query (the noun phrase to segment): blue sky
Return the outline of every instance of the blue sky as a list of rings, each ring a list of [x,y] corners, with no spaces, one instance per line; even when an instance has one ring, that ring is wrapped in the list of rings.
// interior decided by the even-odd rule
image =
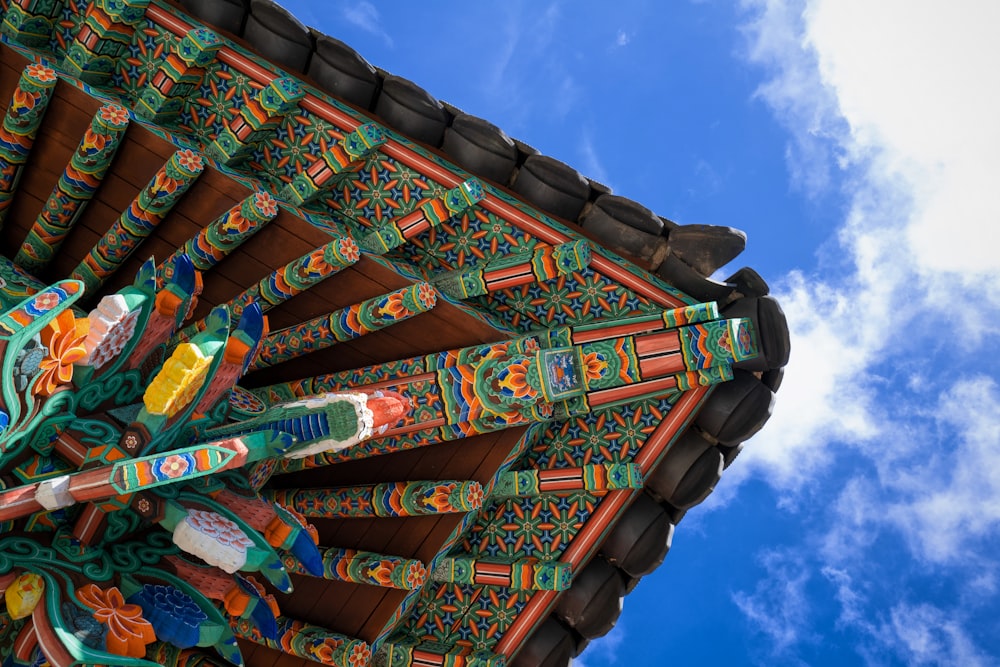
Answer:
[[[1000,339],[998,154],[1000,156],[999,4],[987,2],[792,0],[455,3],[326,3],[285,0],[285,5],[306,22],[351,44],[376,65],[417,82],[436,96],[482,118],[678,223],[730,225],[748,232],[748,247],[730,269],[751,265],[768,280],[788,315],[794,349],[771,421],[727,472],[714,495],[681,522],[665,564],[630,595],[615,631],[586,650],[576,667],[607,665],[1000,665],[1000,393],[995,350]]]

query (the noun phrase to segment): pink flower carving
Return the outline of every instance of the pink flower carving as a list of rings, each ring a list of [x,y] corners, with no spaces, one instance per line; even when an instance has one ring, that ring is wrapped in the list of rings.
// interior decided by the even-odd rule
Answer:
[[[38,63],[32,63],[27,66],[26,70],[31,77],[40,82],[45,83],[52,81],[56,79],[56,74],[54,70],[48,67]]]
[[[360,258],[360,250],[352,238],[343,238],[338,245],[338,251],[340,255],[350,262],[357,262]]]
[[[418,298],[421,303],[422,304],[427,307],[432,307],[436,304],[437,296],[436,290],[429,283],[420,283],[418,290]]]
[[[264,216],[272,217],[278,214],[278,206],[277,202],[272,196],[265,192],[259,190],[254,197],[254,205]]]
[[[109,104],[102,106],[99,110],[99,114],[101,119],[109,123],[110,125],[119,126],[125,125],[129,119],[128,112],[122,107],[116,104]]]
[[[200,172],[204,166],[204,161],[200,155],[189,149],[185,149],[177,152],[177,162],[183,167],[189,171],[194,172]]]
[[[214,538],[221,544],[243,552],[254,544],[240,528],[236,523],[214,512],[193,509],[188,512],[188,522],[202,534]]]
[[[158,472],[165,477],[173,479],[180,477],[189,469],[190,465],[188,459],[179,455],[172,455],[167,457],[160,462]]]

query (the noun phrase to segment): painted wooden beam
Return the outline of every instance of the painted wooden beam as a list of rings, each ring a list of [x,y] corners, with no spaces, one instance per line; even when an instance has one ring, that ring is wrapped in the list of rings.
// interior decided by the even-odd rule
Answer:
[[[332,241],[289,263],[272,273],[224,304],[234,318],[238,318],[249,304],[256,303],[264,313],[360,260],[360,251],[352,238],[346,237]],[[199,320],[177,333],[170,344],[176,344],[189,340],[197,333],[204,330],[207,321]]]
[[[203,272],[212,268],[249,238],[262,229],[278,215],[279,209],[277,200],[265,191],[257,191],[229,209],[208,225],[203,228],[157,268],[158,283],[159,287],[169,278],[174,259],[181,254],[186,254],[196,269]]]
[[[252,369],[260,369],[274,365],[357,338],[408,319],[432,309],[437,304],[437,291],[424,281],[347,307],[297,325],[273,332],[264,338],[259,351],[252,363]]]
[[[103,284],[155,229],[169,213],[173,207],[194,183],[205,168],[205,161],[201,155],[189,149],[181,149],[172,154],[166,163],[160,167],[146,186],[71,273],[73,278],[83,281],[89,291],[94,292]]]
[[[291,508],[307,517],[324,518],[400,517],[469,512],[480,508],[483,500],[483,487],[479,482],[468,480],[430,480],[387,483],[349,487],[269,490],[261,493],[264,497]]]
[[[375,663],[381,667],[506,667],[506,656],[488,651],[474,651],[471,646],[451,646],[444,643],[408,641],[383,642],[378,648]]]
[[[39,63],[31,63],[24,69],[15,89],[0,128],[0,160],[2,164],[0,171],[0,227],[2,225],[34,143],[37,132],[43,120],[57,80],[56,70]]]
[[[360,665],[368,665],[372,657],[371,646],[363,640],[351,637],[317,626],[279,615],[278,620],[278,634],[276,639],[265,638],[251,623],[244,621],[233,621],[231,626],[236,636],[284,653],[334,667],[356,667]]]
[[[296,206],[300,206],[313,200],[332,188],[345,177],[358,171],[364,166],[369,156],[375,153],[387,140],[383,130],[374,123],[367,123],[358,126],[355,130],[346,134],[343,139],[334,143],[309,166],[302,171],[283,187],[278,196]]]
[[[453,217],[466,213],[486,196],[481,182],[474,178],[470,178],[438,198],[431,199],[419,206],[416,210],[397,221],[393,221],[377,227],[360,239],[360,246],[373,254],[381,255],[403,244],[417,235]]]
[[[234,166],[242,161],[251,153],[258,143],[269,137],[286,115],[296,109],[299,101],[304,97],[304,92],[297,81],[290,77],[274,78],[250,100],[239,108],[239,112],[219,134],[208,147],[207,151],[211,157],[229,166]]]
[[[518,497],[531,497],[551,493],[557,494],[584,491],[599,493],[620,489],[642,489],[643,479],[638,466],[630,463],[610,463],[608,464],[591,464],[580,467],[560,468],[543,470],[535,469],[506,472],[499,478],[490,496],[499,498]]]
[[[588,243],[582,239],[553,246],[539,244],[533,251],[511,254],[488,262],[484,267],[452,271],[433,281],[435,286],[450,297],[461,300],[484,295],[488,293],[552,279],[581,270],[590,264],[591,255]]]
[[[546,590],[559,591],[568,589],[572,581],[572,568],[570,564],[557,561],[546,561],[535,558],[506,559],[500,558],[481,558],[459,556],[442,558],[431,573],[431,579],[436,582],[498,587],[525,590]]]
[[[144,19],[150,0],[117,0],[113,2],[93,2],[89,4],[82,21],[65,53],[61,67],[75,77],[89,84],[104,84],[110,79],[118,64],[118,60],[127,50],[132,41],[135,30]]]
[[[352,549],[330,547],[322,550],[323,578],[329,580],[363,584],[406,590],[416,590],[422,587],[427,578],[427,566],[421,560]],[[310,574],[302,565],[291,558],[285,558],[283,562],[288,571],[306,575]]]
[[[16,42],[32,47],[47,47],[57,23],[62,14],[65,2],[61,0],[18,0],[3,4],[7,6],[0,29],[1,33]]]
[[[136,114],[155,123],[169,123],[175,121],[187,97],[192,94],[202,81],[206,66],[212,62],[222,45],[222,40],[212,31],[206,28],[195,28],[171,45],[167,54],[160,62],[157,70],[149,76],[144,87],[135,103],[134,110]]]
[[[100,186],[129,123],[128,111],[117,104],[109,103],[99,109],[36,220],[23,241],[14,261],[19,266],[37,275],[44,269],[58,251],[64,239]]]

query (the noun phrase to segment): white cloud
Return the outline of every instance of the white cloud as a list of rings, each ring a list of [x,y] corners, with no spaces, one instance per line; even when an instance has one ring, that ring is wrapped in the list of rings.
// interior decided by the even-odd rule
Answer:
[[[869,664],[900,660],[910,664],[985,664],[989,661],[976,641],[977,610],[991,610],[1000,572],[994,549],[1000,536],[1000,390],[995,379],[1000,367],[991,352],[1000,342],[1000,252],[1000,200],[994,193],[1000,142],[1000,85],[993,70],[1000,59],[1000,43],[990,32],[1000,21],[1000,4],[966,2],[824,0],[748,1],[747,57],[770,74],[757,94],[790,133],[786,152],[792,186],[828,202],[833,191],[846,202],[844,219],[814,268],[803,268],[777,280],[773,290],[787,312],[793,353],[770,421],[726,474],[737,481],[760,474],[780,493],[788,507],[822,519],[784,548],[784,568],[771,566],[752,594],[739,593],[733,601],[767,635],[778,650],[792,651],[812,627],[782,613],[779,601],[786,598],[806,616],[817,601],[801,596],[811,571],[819,572],[839,610],[837,626],[856,633],[854,650]],[[944,593],[907,588],[922,577],[931,577],[962,600],[942,604]],[[823,510],[803,509],[821,486],[835,497]]]
[[[812,576],[809,568],[800,555],[790,551],[767,551],[759,558],[767,574],[757,584],[753,592],[738,591],[733,594],[733,601],[755,629],[762,633],[770,640],[775,654],[783,654],[800,642],[807,639],[811,607],[805,588]]]
[[[875,3],[839,0],[811,3],[807,9],[808,39],[820,55],[819,64],[824,83],[836,92],[838,106],[852,128],[849,146],[855,156],[872,147],[881,149],[879,170],[898,173],[915,200],[916,212],[906,225],[906,239],[917,268],[926,275],[932,271],[950,271],[965,274],[995,274],[1000,268],[1000,256],[983,238],[1000,218],[1000,199],[988,195],[995,186],[996,151],[1000,144],[1000,91],[992,71],[1000,55],[994,28],[1000,21],[1000,4],[977,2],[892,1]]]
[[[378,8],[367,0],[359,1],[342,5],[342,15],[345,20],[361,29],[378,37],[389,47],[393,47],[393,41],[391,37],[382,26]]]
[[[994,664],[992,659],[983,654],[952,613],[947,613],[930,604],[900,604],[892,608],[889,622],[884,626],[882,636],[906,663],[912,665],[961,665],[965,667],[975,667],[979,665]]]
[[[882,656],[892,655],[909,665],[959,665],[971,667],[993,663],[966,630],[968,619],[961,609],[944,609],[932,604],[901,601],[892,605],[887,611],[879,611],[874,614],[877,618],[873,618],[870,596],[860,590],[848,571],[827,567],[822,570],[824,576],[836,590],[835,596],[840,608],[840,615],[836,625],[839,630],[859,631],[861,639],[854,647],[867,665],[883,664]]]
[[[889,503],[886,517],[910,540],[911,550],[920,557],[933,563],[956,563],[976,561],[977,541],[1000,534],[1000,444],[998,440],[998,416],[1000,412],[1000,396],[993,380],[982,375],[959,381],[937,400],[937,432],[950,434],[946,446],[932,451],[926,465],[905,469],[885,482],[897,498]]]
[[[956,345],[965,352],[1000,332],[1000,297],[985,283],[1000,278],[999,255],[985,239],[1000,217],[1000,199],[992,196],[983,176],[996,172],[994,155],[1000,155],[1000,134],[993,119],[1000,116],[1000,92],[990,69],[1000,58],[1000,43],[983,36],[987,18],[937,3],[880,3],[877,11],[867,3],[818,0],[805,4],[763,0],[749,4],[754,16],[748,29],[749,57],[774,75],[757,92],[790,132],[789,163],[793,181],[814,192],[838,183],[850,209],[835,239],[841,253],[823,259],[819,270],[794,272],[778,282],[775,291],[788,315],[794,349],[772,420],[742,457],[782,488],[799,487],[831,458],[824,449],[834,442],[864,443],[891,431],[878,397],[887,379],[879,364],[944,353],[943,346]],[[951,319],[957,326],[946,339],[935,330]],[[964,39],[976,46],[962,49]]]

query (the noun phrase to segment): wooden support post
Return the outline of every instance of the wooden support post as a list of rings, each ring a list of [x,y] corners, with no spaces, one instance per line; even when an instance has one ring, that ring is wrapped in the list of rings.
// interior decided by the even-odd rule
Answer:
[[[503,473],[494,488],[491,496],[496,498],[519,497],[531,497],[549,493],[557,494],[584,491],[599,493],[621,489],[641,489],[643,485],[642,473],[636,465],[629,463],[608,463],[606,464],[589,464],[581,467],[540,470],[534,469],[519,471],[510,471]]]
[[[288,77],[274,79],[258,92],[257,96],[241,107],[238,114],[217,136],[207,150],[210,156],[229,166],[234,166],[245,159],[259,142],[267,138],[287,114],[293,111],[305,94],[295,79]]]
[[[58,251],[65,237],[96,191],[105,175],[128,125],[129,119],[128,112],[118,104],[108,103],[98,110],[84,136],[25,239],[14,261],[19,266],[33,273],[37,274],[45,268]]]
[[[432,581],[446,583],[467,584],[525,590],[542,590],[561,591],[569,588],[572,580],[572,564],[555,561],[545,561],[534,558],[525,558],[513,560],[506,560],[499,558],[448,557],[441,559],[431,574]]]
[[[478,481],[441,480],[386,483],[351,487],[343,487],[320,489],[287,489],[267,491],[265,497],[292,508],[307,517],[327,518],[399,517],[469,512],[480,508],[483,500],[483,487]]]
[[[368,157],[388,140],[381,128],[373,123],[359,125],[354,131],[345,135],[343,139],[335,143],[313,163],[301,172],[289,183],[284,186],[280,193],[282,198],[296,206],[300,206],[318,197],[348,175],[356,172],[363,167]]]
[[[324,579],[408,590],[416,590],[422,587],[427,578],[427,566],[419,560],[358,550],[331,547],[323,550],[322,554]],[[282,561],[288,571],[300,574],[308,574],[307,570],[294,558],[287,557]]]
[[[276,640],[263,637],[251,623],[237,619],[231,621],[232,630],[236,636],[293,656],[322,663],[334,667],[355,667],[359,665],[368,665],[372,657],[371,646],[365,641],[337,633],[327,629],[283,616],[278,616],[278,632]]]
[[[56,71],[39,63],[32,63],[25,68],[14,91],[0,130],[0,205],[0,227],[3,222],[35,140],[36,135],[47,110],[57,80]]]
[[[376,654],[375,664],[381,667],[506,667],[506,657],[501,654],[495,654],[489,651],[474,651],[471,646],[453,646],[436,642],[424,642],[402,640],[382,643]]]
[[[579,240],[553,246],[539,245],[530,253],[516,253],[490,261],[484,268],[453,271],[434,281],[435,286],[450,297],[461,300],[500,290],[552,279],[578,271],[588,266],[591,258],[589,246],[586,241]]]
[[[190,259],[195,269],[203,272],[209,270],[253,235],[262,229],[279,214],[278,201],[265,191],[257,191],[228,210],[211,223],[202,229],[157,268],[157,280],[160,288],[169,277],[174,258],[181,254],[186,254]]]
[[[48,45],[57,22],[62,13],[64,5],[64,0],[10,0],[0,28],[0,32],[12,40],[29,47],[44,47]]]
[[[93,85],[104,85],[110,79],[118,63],[118,58],[126,52],[132,40],[135,29],[144,18],[150,0],[97,0],[89,4],[82,22],[66,52],[61,64],[62,68],[78,79]]]
[[[361,247],[374,254],[381,255],[401,245],[418,234],[453,217],[466,213],[486,196],[481,182],[472,177],[438,198],[429,200],[414,211],[397,221],[393,221],[376,228],[360,239]]]
[[[201,155],[189,149],[183,149],[174,153],[98,242],[70,274],[73,278],[83,281],[90,292],[96,291],[103,283],[153,231],[203,171],[205,163]]]
[[[149,77],[135,104],[135,114],[157,123],[168,123],[174,121],[183,107],[184,101],[200,84],[205,72],[204,67],[213,61],[222,45],[221,39],[213,32],[206,28],[198,28],[190,31],[177,41],[163,60],[156,72]]]
[[[367,334],[408,319],[432,309],[437,301],[437,291],[427,283],[422,282],[347,307],[303,323],[274,332],[265,337],[257,356],[252,363],[252,369],[260,369],[290,360]]]

